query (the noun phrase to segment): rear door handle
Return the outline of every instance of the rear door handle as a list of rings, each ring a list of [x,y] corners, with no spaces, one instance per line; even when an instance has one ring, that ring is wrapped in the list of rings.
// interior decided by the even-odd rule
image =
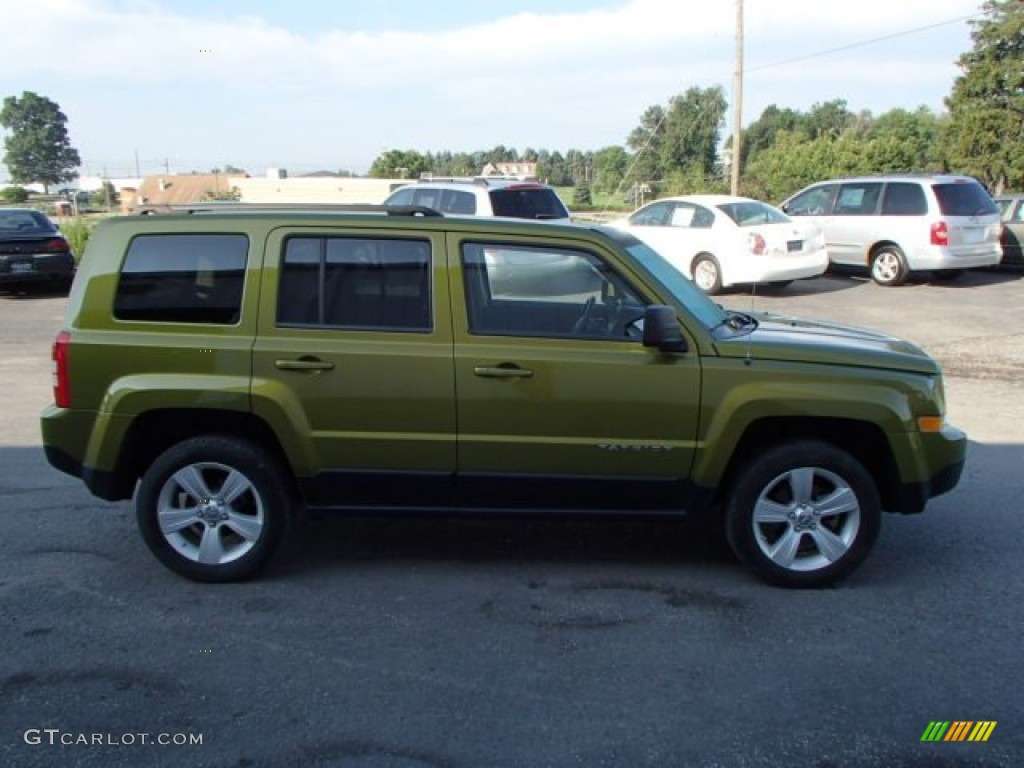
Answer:
[[[275,368],[282,370],[319,372],[331,370],[335,367],[333,362],[320,360],[315,358],[301,358],[299,359],[279,359],[275,361]]]
[[[502,366],[492,367],[478,366],[473,369],[476,376],[487,378],[531,378],[534,374],[532,370],[520,368],[518,366],[511,365],[507,366]]]

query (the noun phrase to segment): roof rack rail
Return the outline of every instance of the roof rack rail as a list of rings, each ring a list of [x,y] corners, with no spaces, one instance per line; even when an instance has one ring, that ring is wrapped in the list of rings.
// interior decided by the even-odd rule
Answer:
[[[241,211],[245,212],[266,211],[329,211],[359,213],[380,213],[392,216],[411,216],[440,217],[444,215],[431,207],[416,205],[348,204],[316,203],[252,203],[230,202],[208,202],[200,203],[152,205],[140,206],[135,213],[143,215],[181,213],[190,214],[197,214]]]

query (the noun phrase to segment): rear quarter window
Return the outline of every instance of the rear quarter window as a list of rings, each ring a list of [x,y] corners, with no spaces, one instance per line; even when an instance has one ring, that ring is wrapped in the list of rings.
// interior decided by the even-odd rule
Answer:
[[[953,216],[972,216],[994,214],[1000,212],[991,197],[978,182],[953,182],[933,185],[933,190],[938,202],[940,210],[944,215]]]
[[[208,324],[235,324],[239,321],[249,244],[247,236],[239,234],[162,234],[137,236],[131,242],[119,276],[114,303],[114,317],[120,320]]]

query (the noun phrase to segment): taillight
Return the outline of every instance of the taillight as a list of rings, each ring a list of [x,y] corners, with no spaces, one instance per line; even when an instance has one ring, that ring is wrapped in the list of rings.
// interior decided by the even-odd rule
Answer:
[[[57,335],[52,347],[53,375],[53,385],[54,401],[57,407],[64,408],[71,408],[69,371],[68,366],[68,357],[71,339],[70,333],[63,331]]]
[[[760,234],[752,233],[748,235],[748,245],[750,252],[756,255],[763,255],[766,250],[766,243],[764,238]]]
[[[932,245],[945,246],[949,245],[949,238],[948,227],[945,221],[932,223],[930,233],[931,234],[930,241]]]
[[[52,238],[42,243],[42,251],[50,253],[62,253],[70,250],[68,242],[61,238]]]

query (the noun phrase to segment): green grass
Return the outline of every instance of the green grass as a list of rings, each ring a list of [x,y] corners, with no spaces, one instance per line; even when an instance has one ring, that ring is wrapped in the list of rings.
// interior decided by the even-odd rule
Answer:
[[[76,261],[80,260],[84,252],[92,231],[99,219],[94,217],[79,216],[60,220],[60,230],[71,246]]]

